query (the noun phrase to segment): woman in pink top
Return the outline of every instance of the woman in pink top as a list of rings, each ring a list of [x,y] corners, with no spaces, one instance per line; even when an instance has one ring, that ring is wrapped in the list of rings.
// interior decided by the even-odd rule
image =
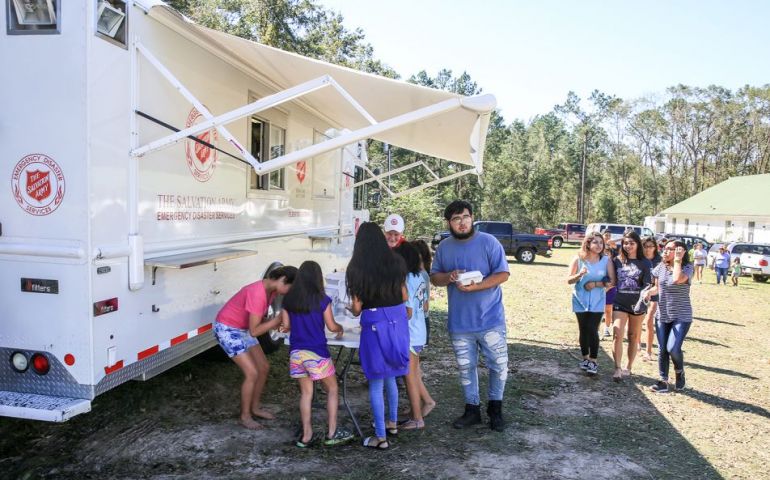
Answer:
[[[276,295],[284,295],[288,293],[297,271],[296,267],[284,266],[271,271],[266,279],[245,286],[228,301],[219,312],[214,323],[214,332],[221,347],[243,372],[244,378],[241,388],[241,406],[240,421],[243,426],[250,429],[259,429],[263,427],[253,419],[252,415],[260,418],[271,419],[275,418],[273,414],[261,408],[261,397],[269,369],[269,363],[257,340],[259,336],[272,329],[279,328],[280,316],[275,316],[263,322],[269,306]]]

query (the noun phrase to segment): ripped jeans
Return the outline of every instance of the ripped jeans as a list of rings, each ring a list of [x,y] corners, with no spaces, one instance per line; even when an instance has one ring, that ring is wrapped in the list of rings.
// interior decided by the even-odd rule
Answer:
[[[502,400],[508,372],[508,353],[506,339],[506,330],[503,325],[486,331],[469,333],[459,333],[449,334],[457,361],[461,385],[464,391],[465,400],[466,404],[480,405],[478,378],[478,354],[480,348],[489,369],[489,383],[488,400]]]

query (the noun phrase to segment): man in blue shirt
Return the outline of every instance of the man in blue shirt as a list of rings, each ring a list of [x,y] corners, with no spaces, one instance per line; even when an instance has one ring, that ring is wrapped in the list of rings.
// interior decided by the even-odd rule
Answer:
[[[451,236],[438,245],[430,273],[431,283],[438,287],[448,286],[448,328],[459,370],[460,379],[466,402],[464,414],[453,422],[454,427],[460,429],[481,423],[478,378],[478,349],[482,352],[489,370],[489,387],[487,412],[492,430],[503,431],[505,424],[502,414],[502,399],[508,372],[508,356],[506,338],[506,325],[500,285],[509,279],[508,265],[503,247],[494,237],[483,232],[474,232],[472,205],[464,200],[455,200],[447,206],[444,213]],[[459,275],[467,271],[481,271],[483,281],[463,286],[458,280]]]

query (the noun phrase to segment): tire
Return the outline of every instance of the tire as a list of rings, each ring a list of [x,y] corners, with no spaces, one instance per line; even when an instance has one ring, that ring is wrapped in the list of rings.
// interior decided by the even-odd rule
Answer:
[[[764,283],[767,282],[769,277],[765,275],[752,274],[752,279],[756,282]]]
[[[556,236],[552,238],[552,247],[555,248],[561,248],[563,244],[563,239],[560,237]]]
[[[517,250],[516,257],[519,262],[527,264],[530,264],[534,262],[536,254],[534,249],[527,247]]]

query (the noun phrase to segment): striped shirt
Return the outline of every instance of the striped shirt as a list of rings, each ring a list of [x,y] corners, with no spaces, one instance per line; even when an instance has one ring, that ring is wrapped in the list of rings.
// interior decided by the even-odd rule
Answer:
[[[659,298],[658,309],[656,315],[658,321],[665,323],[669,323],[674,321],[687,322],[692,322],[693,317],[692,308],[690,300],[690,280],[693,274],[694,268],[691,263],[682,267],[682,273],[688,277],[688,281],[683,284],[674,284],[673,280],[672,271],[668,269],[666,264],[662,262],[652,270],[652,276],[657,279],[659,294]]]

